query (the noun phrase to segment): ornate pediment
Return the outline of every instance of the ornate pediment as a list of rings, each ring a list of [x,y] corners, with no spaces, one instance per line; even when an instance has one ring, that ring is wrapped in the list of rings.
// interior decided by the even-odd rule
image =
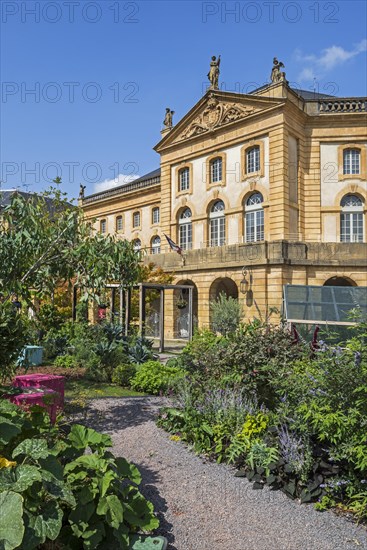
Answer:
[[[205,107],[202,111],[184,130],[178,137],[177,141],[187,139],[191,137],[209,132],[220,126],[242,119],[250,115],[259,110],[253,106],[248,106],[238,103],[219,101],[214,94],[210,94]]]

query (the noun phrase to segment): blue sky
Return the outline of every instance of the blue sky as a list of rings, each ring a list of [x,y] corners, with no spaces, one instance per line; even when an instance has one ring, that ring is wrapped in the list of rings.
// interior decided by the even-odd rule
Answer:
[[[81,181],[86,185],[88,194],[148,172],[159,166],[159,156],[151,149],[159,140],[166,106],[175,111],[174,123],[181,119],[204,93],[211,56],[221,54],[221,89],[247,92],[268,81],[274,55],[284,62],[287,77],[293,86],[343,96],[366,96],[366,4],[362,1],[292,1],[226,2],[175,1],[171,2],[101,0],[1,1],[1,107],[0,148],[2,189],[18,186],[25,190],[38,191],[47,188],[56,175],[62,175],[63,189],[71,197],[77,197]]]

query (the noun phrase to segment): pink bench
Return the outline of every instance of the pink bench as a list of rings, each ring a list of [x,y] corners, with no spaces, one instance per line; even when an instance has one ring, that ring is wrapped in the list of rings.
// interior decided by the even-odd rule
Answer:
[[[56,419],[57,411],[64,408],[64,376],[40,374],[29,374],[15,377],[13,384],[16,387],[21,387],[29,389],[36,388],[43,391],[32,393],[25,393],[12,396],[9,397],[10,401],[23,407],[28,407],[34,405],[39,405],[46,408],[49,413],[51,421],[54,423]]]
[[[51,422],[55,424],[57,412],[57,407],[56,403],[57,395],[53,390],[46,389],[42,391],[35,393],[28,393],[13,395],[7,397],[11,402],[25,409],[37,405],[46,408],[49,414]]]
[[[28,374],[24,375],[16,376],[14,380],[13,385],[17,387],[38,388],[48,388],[52,390],[58,394],[56,401],[58,408],[62,409],[64,405],[64,394],[65,380],[63,376],[43,374]]]

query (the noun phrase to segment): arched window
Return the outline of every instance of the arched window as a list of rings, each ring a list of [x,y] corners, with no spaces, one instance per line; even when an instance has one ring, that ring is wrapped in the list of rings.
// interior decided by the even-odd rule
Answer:
[[[217,157],[210,162],[210,183],[214,183],[223,181],[222,180],[222,159],[221,157]]]
[[[343,154],[343,175],[352,174],[350,175],[356,174],[360,174],[360,149],[344,149]]]
[[[214,203],[212,207],[209,215],[210,223],[210,246],[221,246],[225,244],[225,216],[224,212],[225,208],[223,201],[219,200]]]
[[[340,222],[340,238],[341,242],[363,242],[363,203],[361,198],[355,195],[349,194],[343,197],[341,201],[341,206],[342,208]]]
[[[106,219],[104,219],[100,221],[100,231],[103,235],[104,234],[107,232],[107,223]]]
[[[160,220],[160,212],[159,207],[154,207],[152,210],[152,224],[158,224]]]
[[[180,192],[189,190],[190,186],[190,171],[188,167],[182,168],[184,169],[179,170],[179,190]]]
[[[136,239],[133,241],[133,245],[134,251],[140,251],[141,249],[141,241],[140,239]]]
[[[187,209],[183,210],[179,218],[179,245],[182,250],[187,250],[192,248],[192,223],[191,219],[192,215],[190,208],[185,208]]]
[[[161,250],[161,240],[159,236],[156,236],[152,238],[151,243],[151,253],[154,254],[160,254]]]
[[[263,197],[260,192],[256,192],[249,196],[246,202],[245,207],[245,242],[256,242],[264,240],[264,213],[262,205],[263,201]]]
[[[123,229],[123,219],[121,215],[120,215],[116,217],[116,232],[121,232]]]
[[[246,151],[246,174],[260,171],[260,148],[259,146],[256,146],[252,147]]]

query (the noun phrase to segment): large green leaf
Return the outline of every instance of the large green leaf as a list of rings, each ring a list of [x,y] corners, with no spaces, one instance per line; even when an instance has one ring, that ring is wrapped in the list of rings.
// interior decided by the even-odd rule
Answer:
[[[54,499],[63,501],[71,507],[76,506],[76,501],[72,491],[68,485],[54,477],[48,472],[43,473],[48,475],[44,476],[43,484],[45,489]],[[47,479],[44,478],[47,477]]]
[[[36,466],[28,465],[20,465],[15,468],[8,468],[0,469],[0,491],[11,490],[15,492],[23,492],[35,482],[37,481],[41,481],[41,474],[39,470]]]
[[[76,468],[81,466],[102,472],[106,470],[108,465],[107,461],[98,457],[97,455],[93,454],[89,455],[84,455],[77,458],[72,462],[66,465],[64,471],[67,472],[74,470]]]
[[[24,533],[24,525],[22,517],[23,513],[23,500],[22,496],[16,493],[10,491],[0,493],[0,546],[1,550],[12,550],[20,545],[22,541]]]
[[[10,420],[4,417],[0,417],[0,445],[6,445],[15,437],[20,433],[21,429]]]
[[[98,432],[92,429],[88,428],[84,426],[76,424],[72,426],[71,431],[68,438],[72,445],[78,449],[84,449],[89,446],[92,448],[97,447],[107,447],[112,446],[112,442],[110,436]]]
[[[137,467],[129,462],[125,458],[119,457],[115,459],[117,467],[118,474],[123,477],[127,478],[138,485],[140,484],[142,479],[139,471]]]
[[[47,471],[51,474],[56,478],[61,481],[63,480],[63,467],[60,462],[55,456],[49,455],[48,457],[44,459],[40,459],[39,462],[43,470]]]
[[[49,454],[47,443],[46,439],[25,439],[15,448],[12,454],[13,458],[19,455],[24,455],[36,460],[42,458],[46,458]]]
[[[95,511],[95,504],[92,502],[84,504],[78,503],[75,509],[70,512],[69,519],[69,523],[78,525],[82,524],[86,525]]]
[[[93,491],[89,486],[85,486],[76,494],[78,503],[85,504],[89,502],[93,501],[96,493],[96,491]]]
[[[117,529],[123,520],[123,507],[119,499],[116,495],[109,495],[106,497],[101,498],[98,504],[97,509],[97,514],[101,515],[105,515],[107,521],[110,526]]]
[[[110,487],[114,479],[116,479],[116,474],[111,470],[107,470],[107,472],[99,480],[98,487],[99,485],[100,496],[103,497],[106,493]]]
[[[60,532],[62,524],[63,512],[56,502],[48,501],[42,508],[39,514],[28,514],[29,518],[29,527],[35,532],[35,536],[39,538],[41,543],[45,543],[46,539],[52,540],[56,540]]]
[[[130,496],[128,503],[124,503],[124,516],[132,526],[137,527],[146,531],[150,531],[157,528],[159,525],[159,520],[154,515],[154,509],[153,504],[149,501],[138,491],[134,491]]]
[[[85,531],[82,535],[83,543],[83,548],[90,550],[97,549],[95,548],[100,548],[99,544],[101,543],[105,535],[105,528],[103,522],[93,523],[93,528]]]

